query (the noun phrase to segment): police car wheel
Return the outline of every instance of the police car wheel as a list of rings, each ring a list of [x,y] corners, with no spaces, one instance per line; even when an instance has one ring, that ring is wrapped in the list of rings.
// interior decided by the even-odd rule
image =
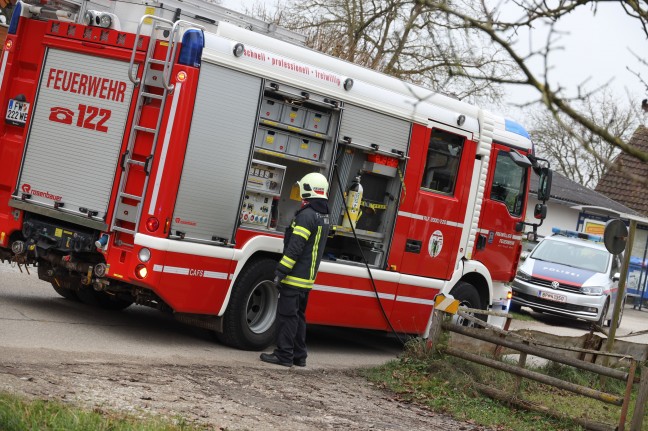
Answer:
[[[606,326],[610,326],[611,322],[611,318],[609,321],[607,318],[608,311],[610,303],[609,299],[607,299],[603,308],[603,310],[599,319],[597,323],[600,327]]]
[[[219,341],[229,346],[244,350],[262,350],[274,343],[276,334],[276,313],[278,301],[278,294],[273,282],[274,271],[278,262],[269,258],[264,258],[253,262],[245,267],[239,275],[231,293],[230,300],[223,318],[223,332],[215,334]]]

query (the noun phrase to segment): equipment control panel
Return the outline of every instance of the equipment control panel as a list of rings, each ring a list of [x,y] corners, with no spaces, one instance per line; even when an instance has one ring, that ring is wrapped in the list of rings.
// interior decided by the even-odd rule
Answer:
[[[286,168],[285,166],[280,165],[258,160],[253,160],[248,175],[245,195],[240,215],[240,220],[242,224],[265,228],[273,228],[273,210],[276,205],[282,189]]]
[[[286,167],[284,166],[263,161],[253,160],[248,176],[247,185],[247,189],[252,191],[275,196],[279,196],[281,193]]]

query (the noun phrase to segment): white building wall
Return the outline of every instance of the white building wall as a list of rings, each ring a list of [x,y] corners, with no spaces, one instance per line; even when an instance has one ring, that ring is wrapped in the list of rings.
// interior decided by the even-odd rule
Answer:
[[[560,202],[550,199],[547,203],[547,217],[538,229],[538,236],[550,236],[552,227],[575,230],[578,223],[579,211],[574,209],[570,208],[573,204],[566,205]],[[535,195],[529,196],[525,221],[529,223],[536,223],[539,221],[533,217],[535,204],[539,203]],[[527,232],[532,228],[526,227],[525,232]]]

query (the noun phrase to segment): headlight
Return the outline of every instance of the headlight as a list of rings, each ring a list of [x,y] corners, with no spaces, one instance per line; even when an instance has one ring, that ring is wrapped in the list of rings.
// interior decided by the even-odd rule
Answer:
[[[83,18],[82,23],[87,26],[92,25],[94,22],[95,16],[93,12],[91,11],[86,11]]]
[[[148,262],[149,261],[151,257],[151,253],[149,249],[147,248],[143,248],[139,251],[138,256],[140,261],[144,263]]]
[[[105,28],[109,28],[112,24],[112,18],[110,15],[106,14],[102,14],[99,19],[99,26]]]
[[[581,291],[583,294],[590,295],[602,295],[603,293],[603,288],[601,287],[581,287]]]
[[[516,278],[526,281],[531,279],[531,275],[521,270],[518,270],[516,274]]]

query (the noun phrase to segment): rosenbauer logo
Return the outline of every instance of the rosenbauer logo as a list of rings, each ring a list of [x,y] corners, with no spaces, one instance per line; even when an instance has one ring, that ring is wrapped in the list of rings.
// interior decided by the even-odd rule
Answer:
[[[197,226],[197,223],[194,221],[182,220],[182,219],[178,217],[176,218],[175,219],[175,223],[177,224],[193,226]]]
[[[56,201],[60,201],[62,200],[62,196],[54,195],[46,191],[42,191],[38,190],[32,188],[30,184],[25,183],[21,186],[21,190],[25,193],[44,198]]]

